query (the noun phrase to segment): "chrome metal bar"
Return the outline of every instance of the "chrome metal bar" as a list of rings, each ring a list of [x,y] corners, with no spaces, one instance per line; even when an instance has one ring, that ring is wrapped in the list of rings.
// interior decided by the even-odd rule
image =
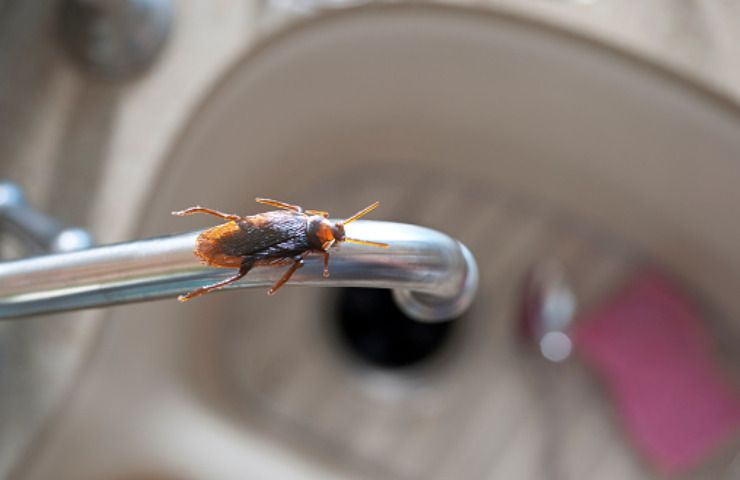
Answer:
[[[210,268],[199,264],[192,252],[199,231],[166,237],[155,238],[67,253],[56,254],[0,263],[0,318],[18,317],[58,311],[142,301],[170,297],[174,302],[177,295],[232,275],[232,270]],[[464,245],[440,232],[418,226],[388,222],[358,221],[347,226],[347,236],[386,243],[391,246],[386,249],[344,243],[332,248],[329,279],[322,278],[322,256],[310,255],[306,260],[305,267],[297,271],[288,285],[392,288],[398,305],[410,316],[423,321],[444,321],[459,315],[469,307],[477,289],[478,274],[474,258]],[[256,267],[243,279],[229,288],[264,287],[272,284],[282,274],[285,267]]]

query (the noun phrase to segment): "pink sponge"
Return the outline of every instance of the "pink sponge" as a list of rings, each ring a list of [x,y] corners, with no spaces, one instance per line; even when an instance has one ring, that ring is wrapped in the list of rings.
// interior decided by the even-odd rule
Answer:
[[[737,433],[740,426],[740,390],[729,381],[713,358],[705,325],[693,307],[675,286],[665,278],[655,273],[646,273],[637,277],[619,294],[577,322],[572,333],[576,351],[588,362],[601,377],[613,397],[620,420],[636,446],[662,473],[682,473],[698,465],[718,447]]]

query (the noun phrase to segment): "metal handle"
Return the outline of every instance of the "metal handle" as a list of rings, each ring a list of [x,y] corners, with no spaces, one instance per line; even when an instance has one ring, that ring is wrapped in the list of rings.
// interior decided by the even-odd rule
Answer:
[[[65,252],[89,248],[93,243],[93,239],[87,231],[79,228],[69,228],[64,226],[59,222],[35,210],[27,204],[22,189],[13,183],[2,181],[0,185],[0,227],[23,240],[23,244],[30,253]]]
[[[159,57],[170,35],[174,16],[172,0],[62,0],[59,6],[59,28],[61,39],[71,56],[77,60],[81,66],[90,72],[111,80],[122,80],[129,79],[150,67]]]
[[[0,318],[5,318],[171,297],[226,277],[233,273],[229,270],[209,268],[199,264],[192,252],[199,231],[166,237],[155,238],[67,253],[50,255],[0,263]],[[445,321],[460,315],[470,306],[477,290],[478,274],[475,259],[464,245],[442,233],[418,226],[388,222],[358,221],[347,226],[348,236],[388,243],[388,250],[343,243],[332,249],[329,279],[322,278],[322,256],[308,256],[304,267],[295,274],[288,285],[392,288],[398,305],[408,316],[423,321]],[[269,286],[282,274],[283,268],[267,266],[256,268],[232,288]]]

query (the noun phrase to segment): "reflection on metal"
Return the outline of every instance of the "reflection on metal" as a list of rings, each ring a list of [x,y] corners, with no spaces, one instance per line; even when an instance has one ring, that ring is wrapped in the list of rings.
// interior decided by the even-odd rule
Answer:
[[[231,275],[232,270],[214,269],[199,265],[192,252],[199,231],[167,237],[150,239],[74,252],[0,263],[0,318],[19,316],[171,297]],[[289,283],[294,285],[370,287],[395,289],[395,298],[403,312],[415,319],[426,321],[443,321],[458,316],[470,306],[477,290],[478,276],[475,260],[466,247],[448,236],[431,229],[410,225],[387,222],[359,221],[347,227],[348,235],[368,240],[389,243],[390,249],[378,249],[345,243],[333,249],[330,266],[331,278],[322,278],[322,257],[308,256],[305,267],[296,273]],[[275,267],[257,267],[233,287],[265,287],[272,284],[284,269]]]
[[[537,345],[542,356],[546,359],[553,362],[561,362],[570,356],[572,349],[572,342],[566,331],[573,319],[576,309],[576,297],[567,282],[562,266],[555,262],[536,266],[530,274],[524,286],[524,301],[522,321],[526,336]]]
[[[55,220],[46,216],[30,207],[26,202],[22,190],[16,185],[9,182],[0,182],[0,231],[6,231],[23,240],[23,244],[30,253],[67,252],[89,248],[93,245],[93,239],[87,231],[79,228],[69,228],[65,227]]]
[[[59,27],[62,38],[70,54],[85,68],[100,76],[114,79],[125,78],[140,73],[149,67],[159,55],[169,36],[173,19],[173,8],[170,0],[64,0],[60,6]]]

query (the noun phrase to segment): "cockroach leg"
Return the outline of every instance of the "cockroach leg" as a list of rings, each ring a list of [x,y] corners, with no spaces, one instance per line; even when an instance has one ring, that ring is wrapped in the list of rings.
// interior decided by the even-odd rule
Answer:
[[[282,209],[290,210],[298,213],[302,213],[303,211],[302,207],[275,200],[263,198],[255,198],[256,202],[262,204],[273,206]]]
[[[321,216],[325,218],[329,218],[329,212],[316,210],[306,210],[305,213],[309,215],[314,215]]]
[[[217,290],[237,281],[246,275],[255,263],[251,261],[242,263],[237,273],[231,277],[217,283],[199,288],[185,295],[181,295],[177,298],[180,302],[184,302],[196,297],[203,295],[214,290]]]
[[[322,253],[324,257],[324,264],[323,277],[328,279],[329,275],[329,261],[330,255],[327,251],[322,252]]]
[[[184,216],[191,215],[197,213],[202,213],[212,215],[226,220],[235,221],[242,219],[239,215],[227,214],[212,209],[196,206],[180,211],[172,212],[172,215],[179,216]]]
[[[309,253],[307,252],[299,256],[295,257],[293,265],[288,269],[285,273],[268,291],[268,295],[274,295],[292,276],[299,268],[303,267],[304,262],[303,258]]]

